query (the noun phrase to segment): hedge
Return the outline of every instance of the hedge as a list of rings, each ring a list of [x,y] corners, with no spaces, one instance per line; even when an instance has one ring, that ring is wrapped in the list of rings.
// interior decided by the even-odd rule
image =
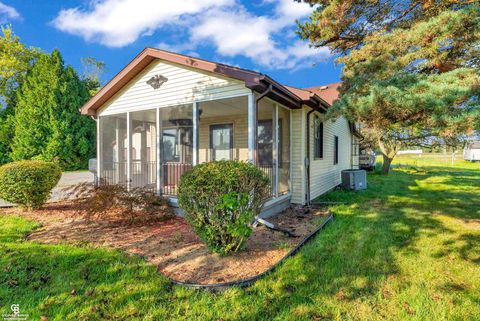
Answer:
[[[48,200],[51,191],[56,185],[60,179],[61,175],[61,170],[59,166],[54,163],[36,160],[25,160],[6,164],[0,167],[0,198],[28,209],[35,209],[40,207]]]
[[[260,212],[267,195],[270,182],[261,170],[249,163],[236,161],[217,161],[198,165],[182,176],[179,186],[178,197],[180,207],[185,213],[185,217],[197,234],[211,250],[223,255],[239,250],[250,235],[252,231],[250,224],[255,216]]]

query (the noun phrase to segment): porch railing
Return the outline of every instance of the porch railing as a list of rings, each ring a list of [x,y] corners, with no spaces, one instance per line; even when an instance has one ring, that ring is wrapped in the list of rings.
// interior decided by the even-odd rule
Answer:
[[[265,175],[269,180],[270,184],[269,185],[268,192],[268,196],[270,197],[274,196],[274,168],[272,164],[258,164],[257,166]]]
[[[140,187],[150,191],[156,191],[156,182],[157,178],[156,161],[145,162],[147,161],[140,161],[134,160],[136,161],[132,161],[131,168],[131,188],[138,188]]]
[[[111,185],[118,185],[127,186],[127,162],[103,162],[99,179],[100,184]]]
[[[170,196],[176,196],[178,191],[178,186],[182,175],[193,168],[193,164],[174,162],[165,162],[161,164],[161,179],[162,177],[161,193]],[[131,178],[130,186],[134,188],[141,187],[152,191],[156,191],[157,173],[156,162],[132,161],[130,174]],[[125,186],[127,185],[127,162],[113,162],[107,163],[103,162],[100,179],[103,184],[115,184]],[[270,182],[268,192],[269,197],[274,196],[274,186],[275,182],[274,175],[274,168],[272,164],[258,164],[257,166],[266,176]],[[288,175],[288,166],[284,173],[279,170],[280,175]],[[281,179],[279,176],[279,186]],[[278,194],[282,194],[281,190]]]
[[[279,162],[278,169],[278,195],[283,195],[288,193],[290,189],[290,162]]]
[[[174,162],[163,162],[162,165],[163,184],[162,191],[163,195],[175,196],[177,195],[178,187],[182,175],[193,168],[193,164]]]

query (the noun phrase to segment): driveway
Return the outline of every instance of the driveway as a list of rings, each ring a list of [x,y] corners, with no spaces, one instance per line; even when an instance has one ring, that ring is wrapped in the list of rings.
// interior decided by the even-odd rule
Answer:
[[[65,194],[61,191],[66,187],[74,185],[85,182],[92,182],[92,184],[94,180],[94,176],[91,172],[85,171],[77,171],[73,172],[63,172],[60,180],[56,187],[52,191],[52,195],[48,202],[61,200],[65,198]],[[12,204],[0,199],[0,207],[11,206]]]

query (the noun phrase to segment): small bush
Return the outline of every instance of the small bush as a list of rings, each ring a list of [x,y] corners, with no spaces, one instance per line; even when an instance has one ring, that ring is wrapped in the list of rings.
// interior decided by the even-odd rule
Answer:
[[[186,218],[196,233],[211,250],[223,255],[239,250],[252,232],[250,224],[255,216],[260,212],[267,195],[269,186],[269,180],[258,168],[251,164],[237,161],[218,161],[198,165],[183,175],[180,182],[178,195],[179,205],[185,212]]]
[[[165,198],[155,195],[155,193],[141,188],[134,188],[129,191],[126,187],[119,185],[106,185],[94,186],[90,183],[81,183],[65,190],[68,198],[73,199],[78,208],[78,212],[84,215],[85,219],[107,219],[111,218],[116,219],[120,218],[128,220],[132,222],[144,221],[152,219],[164,218],[172,216],[173,214]]]
[[[43,161],[33,160],[27,160],[9,163],[0,167],[0,198],[12,203],[17,204],[28,209],[35,209],[40,207],[48,200],[51,191],[57,184],[61,176],[61,169],[57,164]]]

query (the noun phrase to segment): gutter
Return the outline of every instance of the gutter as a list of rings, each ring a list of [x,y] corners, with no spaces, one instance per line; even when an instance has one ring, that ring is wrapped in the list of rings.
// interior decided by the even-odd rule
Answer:
[[[352,135],[354,135],[358,138],[362,140],[364,139],[364,136],[358,131],[357,130],[354,123],[350,121],[348,121],[350,130]]]
[[[306,201],[306,205],[309,206],[311,205],[310,184],[311,179],[310,170],[310,115],[316,110],[312,108],[307,114],[307,118],[306,133],[307,137],[306,144],[307,151],[305,160],[306,174],[306,192],[305,197]]]
[[[293,93],[289,91],[284,87],[267,76],[262,74],[261,76],[253,80],[249,81],[245,81],[245,86],[248,88],[258,92],[264,92],[266,89],[270,95],[271,94],[277,97],[272,99],[276,100],[281,99],[285,101],[281,103],[291,108],[300,108],[302,104],[303,100],[299,97]],[[271,89],[268,88],[271,87]]]

